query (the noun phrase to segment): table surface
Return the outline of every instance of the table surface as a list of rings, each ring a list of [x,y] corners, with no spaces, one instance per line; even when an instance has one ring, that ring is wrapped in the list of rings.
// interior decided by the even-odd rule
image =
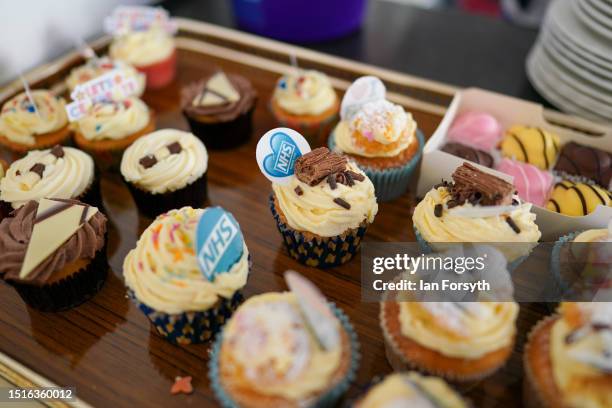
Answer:
[[[139,216],[128,191],[118,175],[106,174],[101,181],[105,207],[110,220],[109,235],[109,256],[111,271],[102,291],[90,301],[70,311],[46,314],[29,309],[10,286],[0,282],[0,350],[58,384],[76,387],[78,397],[95,406],[129,407],[212,406],[214,402],[207,376],[209,345],[175,346],[158,336],[147,319],[127,297],[122,276],[122,262],[128,251],[134,247],[138,237],[151,220]],[[247,144],[231,151],[210,151],[208,176],[209,194],[207,205],[221,205],[234,214],[239,222],[253,258],[253,268],[245,292],[246,297],[265,292],[287,290],[281,274],[288,269],[297,270],[318,285],[329,299],[337,304],[348,314],[358,334],[363,356],[357,377],[348,394],[349,399],[359,395],[375,376],[383,375],[392,371],[385,358],[382,335],[378,321],[378,304],[361,302],[360,256],[341,267],[323,271],[300,265],[287,254],[268,207],[269,181],[260,174],[254,157],[256,137]],[[260,135],[276,125],[266,106],[277,76],[269,72],[214,58],[207,58],[182,50],[179,54],[179,76],[172,85],[160,91],[147,92],[143,98],[158,114],[158,128],[171,127],[187,130],[187,124],[178,107],[180,86],[220,67],[229,72],[239,72],[251,79],[259,94],[259,104],[254,116],[255,135]],[[524,304],[518,320],[519,334],[516,346],[508,365],[496,374],[464,393],[479,407],[520,406],[522,374],[521,353],[526,331],[546,312],[544,305]],[[416,200],[410,192],[398,200],[380,205],[378,215],[365,237],[365,241],[415,241],[410,218]],[[175,377],[192,375],[195,392],[191,395],[171,396],[170,389]],[[425,135],[431,135],[441,118],[423,112],[412,111]]]
[[[462,87],[478,87],[537,102],[549,108],[555,109],[542,98],[530,84],[525,73],[525,59],[537,36],[537,30],[514,25],[504,20],[482,15],[474,15],[452,8],[427,9],[387,0],[370,0],[363,26],[360,30],[336,40],[301,45],[315,50]],[[200,20],[237,29],[232,12],[230,0],[172,0],[161,2],[173,15]]]

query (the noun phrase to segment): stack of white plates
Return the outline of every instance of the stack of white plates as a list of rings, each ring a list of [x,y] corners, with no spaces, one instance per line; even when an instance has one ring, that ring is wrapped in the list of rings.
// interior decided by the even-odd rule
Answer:
[[[612,0],[556,0],[551,3],[542,27],[539,38],[528,56],[526,65],[528,77],[539,93],[559,109],[604,123],[612,123]]]

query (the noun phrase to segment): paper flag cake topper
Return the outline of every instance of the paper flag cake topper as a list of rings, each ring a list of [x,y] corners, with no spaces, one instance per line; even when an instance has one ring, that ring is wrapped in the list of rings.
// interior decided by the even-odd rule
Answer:
[[[290,290],[297,298],[300,308],[313,332],[321,345],[325,350],[329,350],[338,346],[340,342],[340,336],[338,322],[331,309],[325,297],[314,284],[296,272],[289,270],[284,273],[285,280]]]
[[[350,120],[359,110],[366,103],[385,99],[386,93],[386,89],[381,80],[373,76],[363,76],[354,81],[352,85],[347,90],[341,102],[340,114],[342,120]]]
[[[294,172],[295,161],[301,156],[311,151],[309,144],[304,137],[293,129],[285,128],[275,128],[264,134],[258,143],[256,150],[256,157],[260,170],[270,181],[282,184],[287,183]]]
[[[41,199],[37,211],[32,232],[23,262],[19,277],[25,278],[42,262],[69,239],[73,235],[88,221],[98,212],[97,208],[86,204],[69,202],[70,201],[55,199]]]
[[[236,102],[240,99],[240,94],[234,87],[223,71],[219,71],[210,78],[206,84],[202,92],[193,99],[192,104],[195,106],[213,106]]]
[[[120,35],[135,31],[143,31],[147,30],[152,26],[157,26],[163,29],[170,34],[174,34],[177,30],[177,24],[171,20],[168,12],[164,9],[160,7],[140,6],[117,6],[111,15],[105,18],[104,23],[104,28],[107,33],[116,35]]]
[[[243,254],[244,248],[244,242],[242,233],[238,224],[232,214],[219,207],[210,207],[205,210],[200,219],[197,227],[196,236],[197,262],[203,275],[210,281],[214,281],[215,277],[219,274],[228,272],[235,263],[239,261]]]

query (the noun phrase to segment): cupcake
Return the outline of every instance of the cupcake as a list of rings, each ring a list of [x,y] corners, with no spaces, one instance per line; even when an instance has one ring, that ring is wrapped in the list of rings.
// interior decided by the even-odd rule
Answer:
[[[412,407],[433,407],[456,408],[468,408],[470,405],[441,378],[423,376],[416,372],[402,372],[388,375],[382,381],[375,385],[361,398],[352,406],[356,408]]]
[[[31,92],[35,107],[25,93],[21,93],[7,101],[2,107],[0,114],[0,145],[20,155],[30,150],[48,148],[58,144],[64,144],[70,141],[71,133],[65,109],[65,103],[63,99],[55,97],[51,92],[44,90],[35,90]]]
[[[505,133],[500,145],[501,153],[504,157],[515,159],[522,162],[531,164],[543,170],[549,170],[556,162],[559,151],[560,144],[558,135],[540,128],[516,125],[508,129]]]
[[[133,67],[127,63],[117,60],[113,60],[107,57],[91,58],[84,64],[71,70],[70,74],[66,79],[66,85],[71,93],[76,87],[105,74],[112,71],[119,71],[127,78],[132,77],[136,78],[138,86],[134,94],[140,97],[144,92],[146,81],[145,75],[140,73]]]
[[[604,408],[612,405],[612,303],[602,302],[592,303],[562,303],[557,314],[544,319],[537,324],[530,334],[525,348],[523,360],[525,372],[524,381],[525,406],[532,407]]]
[[[291,256],[305,265],[322,268],[332,267],[348,262],[358,250],[367,228],[373,221],[378,209],[373,185],[365,173],[345,157],[321,147],[299,157],[295,162],[295,172],[285,184],[273,183],[273,193],[270,198],[271,211]]]
[[[44,198],[75,199],[87,204],[98,207],[102,205],[99,180],[95,173],[94,162],[89,155],[75,148],[57,145],[51,149],[41,150],[32,150],[23,158],[13,162],[7,171],[5,177],[0,180],[0,206],[16,209],[31,201],[38,201]]]
[[[136,248],[131,250],[124,260],[123,273],[130,297],[150,320],[161,336],[174,343],[184,344],[205,342],[210,339],[242,300],[241,291],[246,284],[250,269],[249,253],[240,233],[240,244],[232,259],[233,263],[223,263],[228,268],[211,277],[207,276],[202,269],[198,247],[198,237],[202,218],[214,213],[215,208],[199,209],[184,207],[159,216],[153,222],[143,233],[136,244]],[[234,232],[240,231],[231,214],[225,213],[233,220]]]
[[[75,142],[78,147],[92,155],[100,169],[109,170],[118,168],[124,150],[136,140],[142,136],[153,131],[155,127],[155,118],[153,113],[142,100],[135,97],[129,97],[122,101],[105,101],[95,103],[84,117],[75,122]]]
[[[277,82],[270,104],[271,110],[273,115],[280,125],[298,130],[306,139],[313,148],[325,144],[333,125],[338,121],[339,100],[328,78],[324,73],[313,70],[295,70],[281,77]]]
[[[0,277],[14,287],[28,305],[42,311],[59,311],[74,307],[82,303],[97,293],[104,283],[108,268],[106,253],[106,217],[96,208],[75,200],[49,199],[42,199],[38,202],[29,201],[0,222]]]
[[[205,147],[200,140],[190,133],[173,129],[165,129],[156,131],[137,140],[125,151],[121,163],[121,173],[128,186],[141,213],[153,218],[159,214],[166,212],[172,209],[186,206],[201,207],[206,199],[207,188],[206,173],[208,165],[208,155]]]
[[[12,208],[12,207],[5,205],[4,205],[0,203],[0,221],[11,212]],[[0,159],[0,188],[1,186],[1,182],[5,175],[6,170],[8,169],[8,165],[4,160]]]
[[[496,148],[503,135],[501,124],[497,120],[494,116],[484,112],[472,111],[468,111],[457,116],[449,129],[446,137],[449,142],[454,143],[458,143],[482,151],[490,151]]]
[[[587,215],[594,211],[599,205],[606,206],[612,206],[612,193],[596,185],[567,180],[563,180],[555,185],[546,206],[549,210],[570,216],[582,216]]]
[[[514,194],[515,189],[513,185],[497,177],[482,171],[465,161],[452,175],[453,182],[444,182],[430,190],[416,207],[413,216],[413,223],[417,238],[423,246],[436,248],[444,245],[441,243],[487,242],[501,251],[509,262],[517,261],[528,254],[542,236],[535,222],[536,215],[531,212],[531,204],[521,202],[520,198]]]
[[[177,54],[173,37],[163,29],[157,26],[152,26],[147,29],[142,31],[132,31],[125,33],[114,39],[110,47],[109,52],[110,58],[124,61],[132,65],[139,71],[146,75],[146,85],[148,89],[156,89],[164,87],[174,80],[176,72]]]
[[[326,300],[311,283],[302,278],[301,290],[291,286],[291,292],[262,294],[252,297],[239,307],[216,340],[210,362],[209,374],[212,388],[222,407],[270,407],[333,406],[347,389],[354,378],[359,359],[357,336],[344,313]]]
[[[227,75],[220,71],[210,76],[190,84],[183,88],[181,94],[181,107],[193,133],[197,136],[210,148],[219,149],[235,147],[248,141],[252,132],[252,116],[257,100],[257,93],[248,80],[244,77],[232,74]]]
[[[404,111],[402,107],[385,100],[375,100],[362,105],[356,113],[338,123],[330,137],[329,144],[330,148],[346,155],[357,163],[373,182],[378,200],[387,201],[395,199],[404,194],[407,190],[410,177],[420,159],[424,143],[424,139],[410,113]]]
[[[520,198],[528,202],[538,206],[545,206],[549,193],[552,187],[553,177],[550,172],[544,171],[533,165],[526,163],[518,162],[505,157],[498,165],[496,169],[501,172],[509,175],[513,177],[514,184]]]
[[[494,164],[494,160],[492,156],[488,153],[484,151],[476,149],[466,145],[458,143],[451,142],[444,145],[441,150],[445,152],[486,167],[492,168]]]
[[[516,335],[516,320],[519,308],[515,302],[399,302],[390,294],[381,303],[380,319],[385,341],[387,357],[392,367],[396,370],[415,369],[453,381],[464,382],[479,380],[491,374],[503,366],[511,355]]]
[[[563,146],[557,162],[554,167],[554,171],[566,175],[572,175],[588,179],[605,188],[612,191],[612,153],[607,152],[594,148],[573,142],[569,142]]]

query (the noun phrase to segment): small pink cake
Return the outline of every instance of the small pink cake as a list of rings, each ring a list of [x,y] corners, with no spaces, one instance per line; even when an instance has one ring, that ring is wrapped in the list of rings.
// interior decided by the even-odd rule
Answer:
[[[487,152],[493,150],[497,146],[503,135],[502,129],[500,124],[495,117],[487,113],[474,111],[468,111],[457,116],[453,122],[447,134],[447,141],[454,141]]]
[[[545,204],[552,186],[553,178],[551,173],[540,169],[533,165],[504,158],[499,164],[496,169],[504,173],[514,177],[514,184],[518,192],[520,198],[535,205],[542,206]]]

